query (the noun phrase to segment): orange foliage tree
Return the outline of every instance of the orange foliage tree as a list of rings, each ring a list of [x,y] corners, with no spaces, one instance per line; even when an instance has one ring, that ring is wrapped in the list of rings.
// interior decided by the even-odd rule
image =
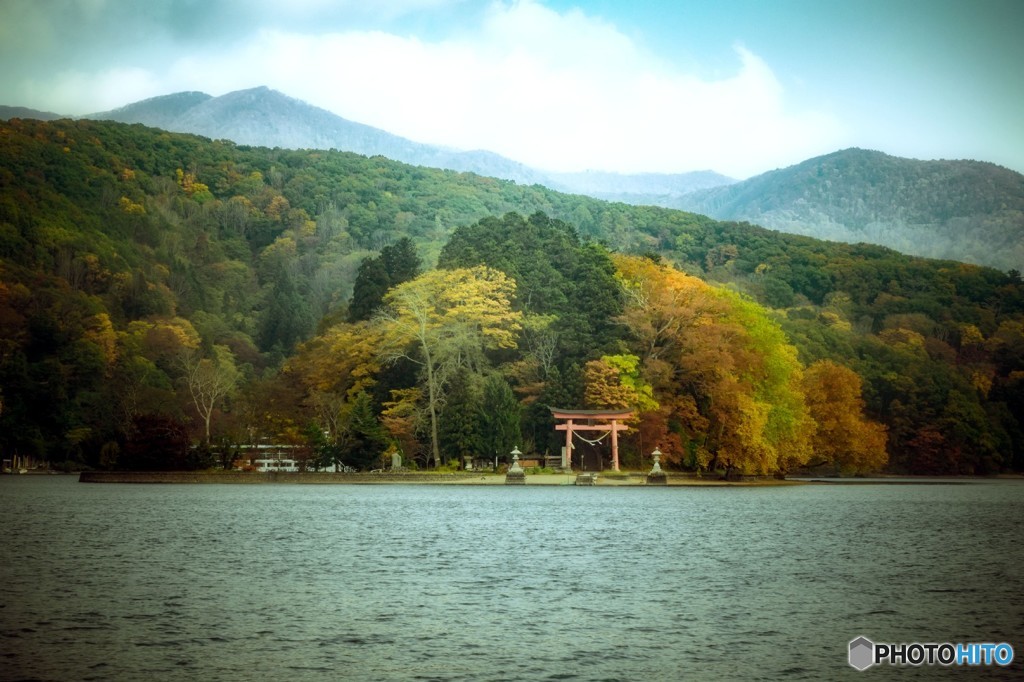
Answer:
[[[640,427],[646,438],[654,438],[671,461],[752,473],[783,471],[808,460],[814,424],[806,408],[800,386],[801,368],[795,352],[776,323],[770,321],[763,309],[729,291],[713,288],[700,280],[646,258],[616,256],[615,262],[628,305],[620,321],[630,329],[633,346],[641,358],[644,378],[654,387],[654,398],[662,409],[650,411]]]
[[[886,449],[887,436],[885,427],[865,417],[861,377],[852,370],[829,360],[821,360],[811,365],[804,373],[803,387],[809,409],[818,426],[812,442],[815,455],[835,464],[836,469],[844,473],[862,473],[881,470],[888,461]]]

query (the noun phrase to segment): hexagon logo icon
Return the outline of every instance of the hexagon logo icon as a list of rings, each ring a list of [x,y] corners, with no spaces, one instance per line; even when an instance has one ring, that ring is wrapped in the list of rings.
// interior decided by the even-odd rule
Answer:
[[[857,670],[862,671],[873,665],[873,643],[865,637],[861,636],[849,642],[849,664]]]

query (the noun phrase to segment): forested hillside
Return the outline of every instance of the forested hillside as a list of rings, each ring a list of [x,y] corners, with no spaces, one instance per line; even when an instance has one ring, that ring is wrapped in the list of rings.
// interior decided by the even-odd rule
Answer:
[[[554,447],[547,407],[630,406],[642,415],[625,447],[627,464],[659,444],[676,466],[770,473],[818,463],[852,472],[885,466],[894,471],[983,473],[1024,468],[1024,294],[1019,275],[953,262],[911,258],[880,247],[828,243],[678,211],[613,204],[502,181],[337,152],[268,150],[111,122],[12,120],[0,124],[0,449],[78,466],[152,468],[207,466],[237,444],[266,440],[299,444],[311,463],[339,459],[366,468],[393,447],[422,464],[456,461],[464,455]],[[431,301],[421,335],[409,326],[419,301]]]
[[[751,178],[740,183],[698,191],[663,203],[729,220],[745,220],[787,232],[852,243],[865,242],[883,245],[907,253],[935,258],[949,258],[1007,269],[1024,270],[1024,175],[990,163],[958,160],[921,161],[890,156],[877,151],[847,149]]]
[[[290,149],[335,149],[369,156],[380,155],[414,165],[476,173],[531,184],[545,179],[542,173],[494,153],[485,151],[462,151],[416,142],[373,127],[349,120],[266,87],[258,87],[229,93],[216,97],[198,92],[183,92],[142,100],[111,111],[92,114],[86,118],[142,124],[171,131],[190,133],[252,145]]]
[[[925,257],[953,259],[1010,270],[1024,270],[1024,176],[993,164],[973,161],[920,161],[862,149],[842,150],[738,182],[710,171],[677,174],[555,173],[537,170],[486,151],[459,151],[418,143],[341,117],[263,86],[214,97],[198,92],[183,92],[140,101],[113,111],[88,116],[231,140],[239,144],[296,149],[337,149],[369,156],[380,155],[414,165],[465,171],[612,201],[680,208],[725,220],[747,221],[789,233],[851,243],[866,242]],[[12,111],[8,116],[26,116]]]
[[[485,150],[462,151],[413,141],[376,128],[349,120],[266,87],[256,87],[215,97],[199,92],[180,92],[139,101],[112,111],[91,114],[86,118],[142,124],[171,131],[191,133],[248,145],[294,149],[335,149],[370,156],[379,155],[413,165],[446,169],[515,181],[521,184],[540,184],[555,190],[632,203],[658,203],[692,191],[732,183],[733,179],[709,171],[672,174],[624,174],[603,172],[555,173],[536,169]],[[17,116],[50,119],[59,116],[12,108],[7,117],[0,107],[0,118]]]

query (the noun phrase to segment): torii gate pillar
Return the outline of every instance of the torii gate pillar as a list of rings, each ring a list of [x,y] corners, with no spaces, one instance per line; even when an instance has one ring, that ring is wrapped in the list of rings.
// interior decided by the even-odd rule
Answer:
[[[566,465],[571,471],[572,465],[572,436],[575,431],[611,431],[612,467],[613,471],[619,471],[618,446],[618,432],[628,430],[629,427],[620,422],[633,418],[632,411],[600,410],[565,410],[554,408],[550,408],[553,417],[557,420],[564,420],[565,424],[556,424],[555,429],[566,431]],[[586,423],[576,424],[575,419],[584,419]],[[594,424],[595,420],[604,423]]]
[[[563,466],[571,471],[572,467],[572,448],[573,420],[568,418],[566,425],[565,459],[563,463]]]

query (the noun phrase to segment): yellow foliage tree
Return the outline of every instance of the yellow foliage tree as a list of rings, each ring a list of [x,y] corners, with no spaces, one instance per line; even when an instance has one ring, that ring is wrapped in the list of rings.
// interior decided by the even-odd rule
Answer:
[[[430,423],[431,451],[435,465],[441,461],[438,440],[438,412],[447,378],[453,370],[463,366],[478,369],[486,348],[515,348],[522,315],[510,307],[516,282],[500,271],[484,266],[479,267],[431,271],[391,289],[384,298],[384,306],[372,321],[381,333],[380,357],[388,362],[405,358],[421,366]]]
[[[308,390],[325,393],[334,393],[350,398],[362,391],[368,390],[374,383],[374,377],[380,366],[378,355],[380,339],[379,330],[366,322],[337,324],[323,334],[301,345],[296,355],[287,363],[286,370],[297,373]]]
[[[375,382],[375,375],[379,369],[378,349],[380,338],[378,330],[365,321],[351,324],[343,323],[333,326],[323,334],[301,345],[296,354],[285,366],[285,371],[297,375],[306,393],[306,402],[319,416],[322,426],[335,436],[340,432],[339,424],[348,403],[360,393],[369,389]]]
[[[630,330],[643,364],[643,375],[653,387],[656,401],[667,408],[650,414],[650,424],[640,429],[666,445],[669,458],[679,461],[684,453],[673,451],[684,446],[697,464],[713,461],[726,469],[752,473],[784,471],[810,457],[810,436],[814,428],[800,389],[801,369],[795,352],[776,323],[770,321],[763,309],[731,292],[713,288],[702,281],[646,258],[615,256],[617,274],[628,303],[621,320]]]
[[[700,280],[646,258],[623,256],[613,257],[617,270],[616,276],[628,301],[622,320],[636,340],[641,359],[648,366],[664,357],[670,357],[680,350],[680,345],[688,330],[720,313],[721,306],[714,298],[709,287]]]
[[[119,341],[133,354],[140,354],[168,371],[177,361],[183,349],[197,349],[200,344],[200,336],[189,320],[179,317],[170,317],[134,321],[129,324],[126,331],[119,334]]]
[[[109,368],[116,361],[118,352],[117,345],[117,334],[114,329],[108,313],[100,312],[88,318],[85,322],[84,338],[94,344],[101,352]]]
[[[640,376],[639,357],[626,353],[625,355],[604,356],[598,360],[589,361],[584,368],[585,394],[584,400],[591,408],[631,409],[637,412],[643,412],[657,409],[659,405],[653,396],[653,388]]]
[[[804,373],[803,386],[808,406],[817,426],[813,441],[814,454],[833,464],[843,473],[863,473],[877,471],[884,467],[888,459],[886,448],[887,437],[885,426],[865,418],[861,378],[853,370],[828,360],[813,363]]]
[[[119,201],[119,206],[121,210],[130,215],[144,215],[146,212],[145,207],[140,203],[135,202],[126,196],[122,196]]]

